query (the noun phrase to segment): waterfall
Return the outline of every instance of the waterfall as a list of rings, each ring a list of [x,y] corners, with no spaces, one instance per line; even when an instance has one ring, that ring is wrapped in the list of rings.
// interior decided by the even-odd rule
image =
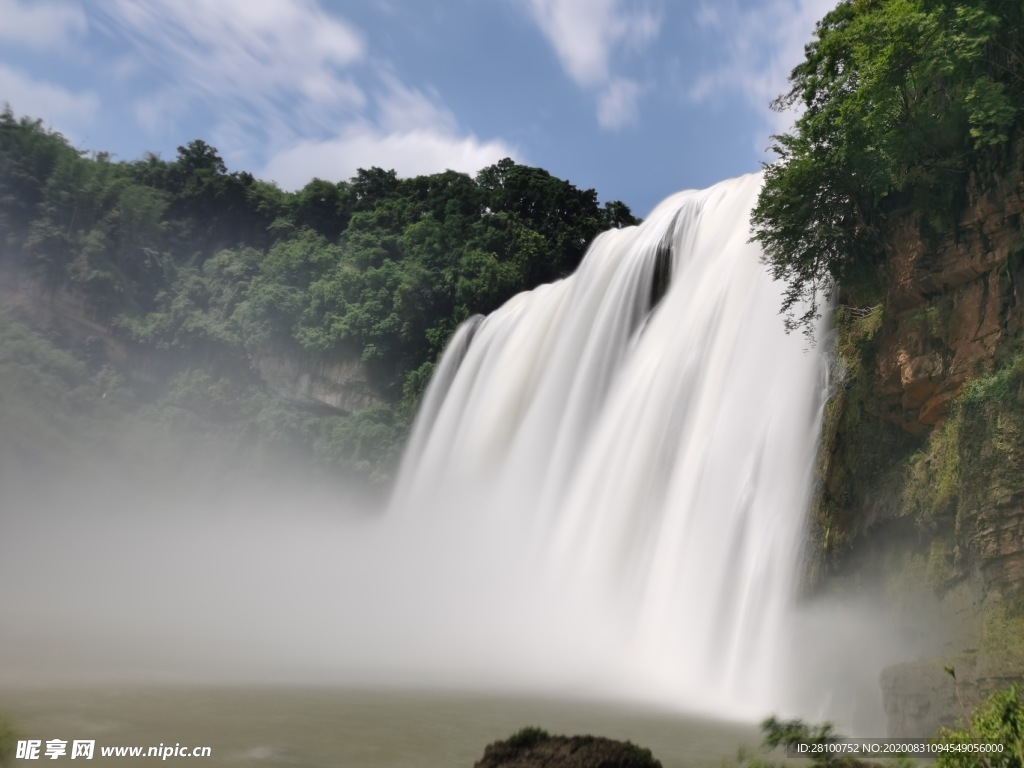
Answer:
[[[749,215],[763,180],[757,173],[698,191],[681,192],[662,203],[641,226],[607,232],[594,242],[574,276],[521,294],[486,318],[474,317],[458,331],[439,365],[415,424],[390,515],[392,530],[414,530],[423,550],[415,557],[424,600],[462,596],[447,630],[424,630],[438,648],[447,648],[450,670],[468,666],[523,683],[556,680],[733,715],[761,716],[784,706],[791,659],[787,620],[792,609],[823,396],[821,354],[798,335],[786,335],[779,313],[781,289],[768,275],[750,238]]]
[[[666,200],[642,226],[605,233],[595,241],[574,276],[517,296],[487,318],[473,317],[456,332],[426,393],[390,509],[383,515],[340,504],[334,491],[270,482],[237,490],[199,484],[164,494],[143,478],[98,474],[90,464],[80,476],[4,489],[33,513],[13,516],[4,532],[11,542],[45,542],[45,546],[9,546],[0,600],[9,612],[1,671],[39,670],[42,679],[209,680],[287,682],[632,700],[751,720],[775,713],[836,718],[821,708],[852,697],[849,671],[866,652],[886,628],[871,616],[831,606],[802,624],[793,602],[823,391],[821,352],[782,330],[779,287],[769,279],[749,238],[749,214],[762,180],[754,174]],[[859,677],[876,698],[879,662]],[[53,638],[73,638],[73,653]]]

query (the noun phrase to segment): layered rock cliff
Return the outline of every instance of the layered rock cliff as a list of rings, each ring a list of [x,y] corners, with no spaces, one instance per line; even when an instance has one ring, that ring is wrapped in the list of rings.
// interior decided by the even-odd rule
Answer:
[[[944,635],[916,665],[888,670],[882,681],[891,730],[898,733],[948,723],[957,711],[952,683],[942,670],[947,663],[962,669],[963,690],[980,695],[997,683],[1024,677],[1024,632],[1024,422],[1024,173],[1018,160],[999,170],[975,174],[954,226],[930,222],[918,211],[897,211],[890,215],[886,231],[882,302],[868,309],[839,308],[836,317],[835,389],[827,411],[821,458],[821,491],[814,512],[815,550],[811,559],[810,582],[825,591],[842,581],[864,584],[879,574],[878,593],[916,592],[912,607],[893,619],[927,633]]]
[[[878,365],[882,401],[887,417],[914,435],[924,435],[947,416],[950,404],[968,380],[994,371],[1006,356],[1019,348],[1024,314],[1024,231],[1020,217],[1024,209],[1024,179],[1019,168],[1003,176],[996,175],[985,184],[976,181],[971,203],[952,230],[933,237],[922,235],[921,215],[902,215],[894,221],[887,246],[889,275],[885,309],[890,320],[883,328]]]
[[[251,357],[252,364],[260,378],[269,390],[291,402],[311,407],[332,409],[340,413],[355,413],[382,402],[382,398],[369,380],[365,367],[358,358],[314,359],[296,352],[263,351]]]

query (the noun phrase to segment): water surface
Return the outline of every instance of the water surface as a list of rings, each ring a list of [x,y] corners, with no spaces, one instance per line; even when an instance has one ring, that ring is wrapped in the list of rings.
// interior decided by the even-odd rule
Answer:
[[[482,756],[485,746],[527,725],[538,725],[552,733],[577,734],[587,733],[632,741],[650,749],[666,768],[697,768],[730,762],[740,744],[756,745],[760,738],[752,726],[708,720],[650,708],[597,702],[460,693],[355,690],[335,688],[254,686],[222,687],[147,686],[124,687],[5,687],[0,694],[0,709],[12,715],[22,738],[96,739],[97,746],[148,746],[181,744],[212,747],[212,757],[203,759],[169,758],[167,764],[286,766],[374,768],[469,768]],[[158,759],[101,758],[98,753],[91,766],[157,763]]]

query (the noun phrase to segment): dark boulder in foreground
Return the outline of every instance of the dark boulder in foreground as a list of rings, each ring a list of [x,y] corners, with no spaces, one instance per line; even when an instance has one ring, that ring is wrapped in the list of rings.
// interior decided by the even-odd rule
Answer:
[[[594,736],[553,736],[538,728],[525,728],[504,741],[495,742],[486,747],[483,758],[475,764],[475,768],[662,768],[662,764],[652,756],[650,751],[629,742],[622,742]]]

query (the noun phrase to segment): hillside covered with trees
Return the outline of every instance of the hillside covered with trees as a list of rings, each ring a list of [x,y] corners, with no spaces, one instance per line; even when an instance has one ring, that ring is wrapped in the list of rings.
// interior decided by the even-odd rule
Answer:
[[[71,297],[97,330],[89,338],[40,338],[12,325],[19,313],[7,313],[0,366],[6,366],[7,400],[18,390],[32,398],[78,390],[82,400],[66,416],[73,421],[112,398],[136,413],[144,406],[156,407],[155,419],[215,425],[249,446],[268,442],[302,450],[322,464],[382,478],[393,463],[435,361],[455,327],[472,314],[490,312],[517,292],[570,274],[599,231],[638,223],[624,203],[598,204],[597,193],[506,159],[472,177],[451,171],[403,180],[380,168],[361,169],[351,181],[334,183],[315,178],[294,194],[227,167],[214,148],[199,139],[182,146],[172,161],[151,155],[131,162],[77,149],[38,120],[16,116],[9,107],[0,116],[0,263],[7,292],[30,293],[37,305]],[[310,361],[357,360],[364,370],[376,404],[352,413],[303,409],[269,395],[254,372],[257,357],[273,353]],[[161,375],[137,376],[104,352],[100,339],[124,349],[126,357]],[[31,444],[40,425],[21,429],[22,443]],[[10,401],[4,419],[24,410]]]

